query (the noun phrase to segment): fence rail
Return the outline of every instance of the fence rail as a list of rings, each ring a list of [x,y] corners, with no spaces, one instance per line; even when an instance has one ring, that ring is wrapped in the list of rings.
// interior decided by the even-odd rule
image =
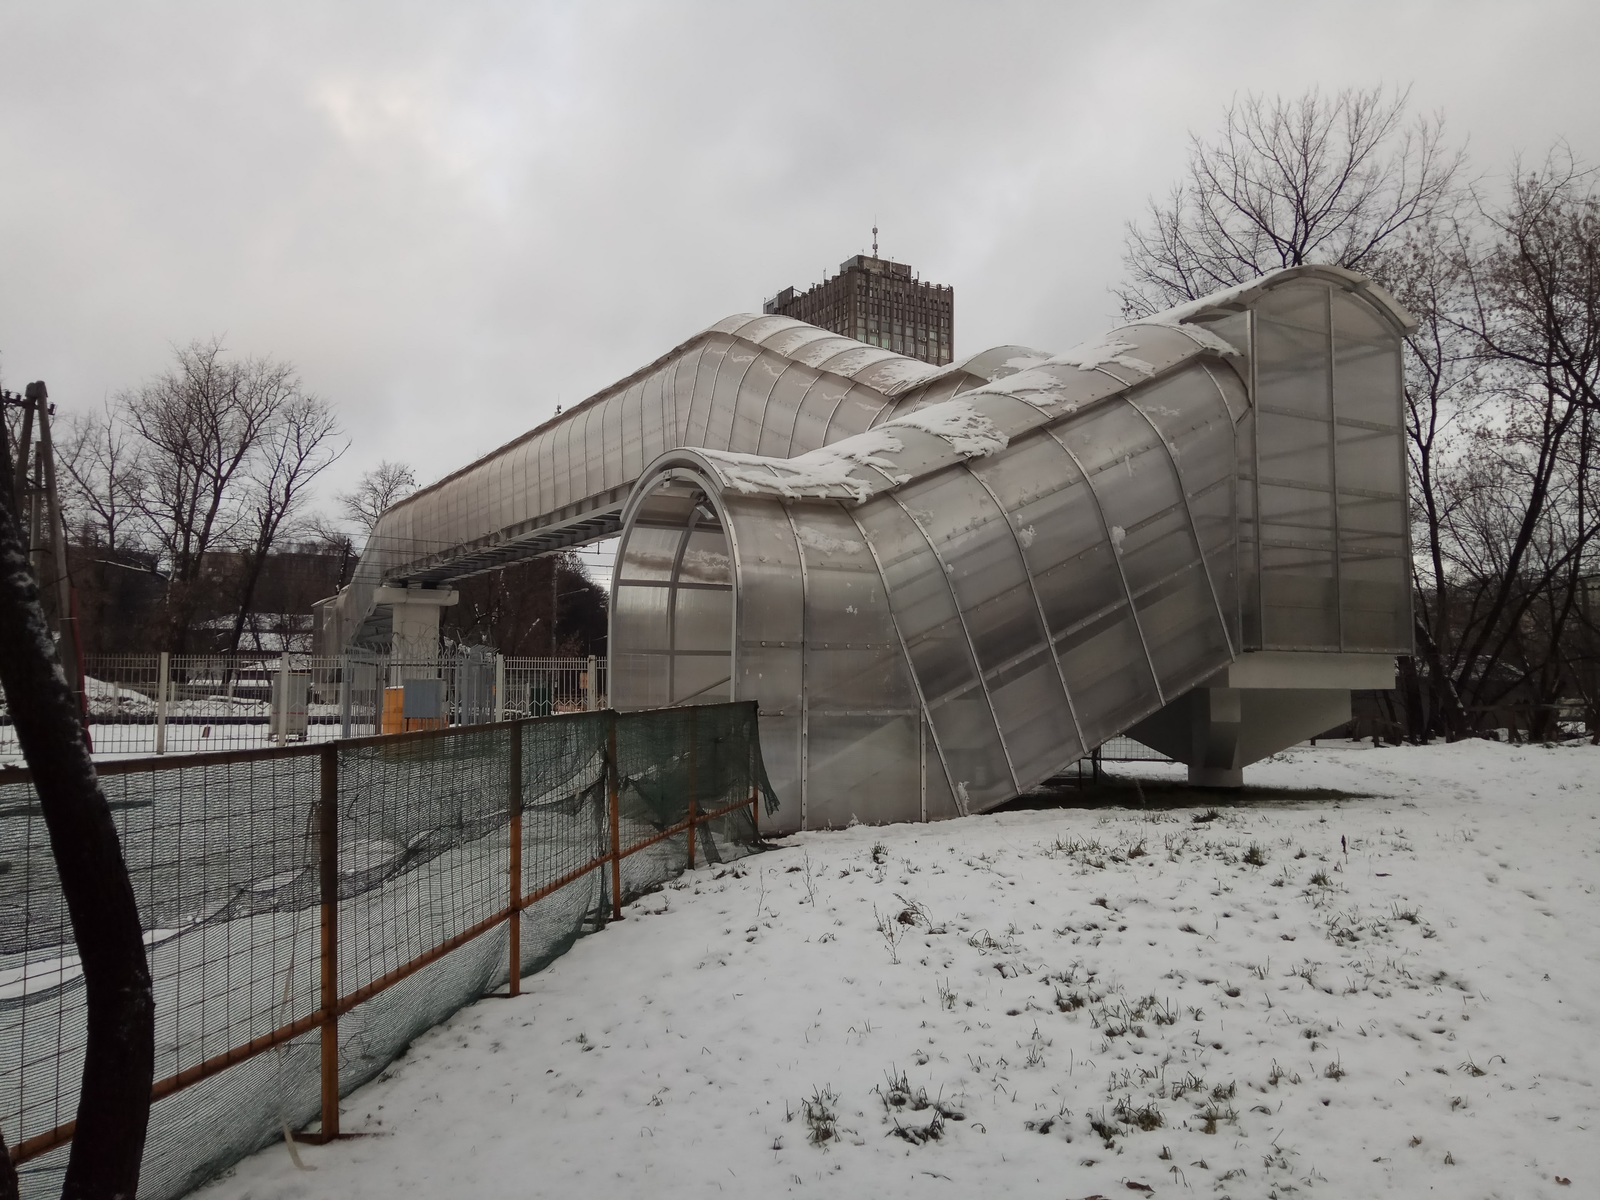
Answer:
[[[515,996],[522,976],[559,955],[586,929],[622,916],[622,901],[701,861],[728,862],[755,847],[764,785],[753,704],[729,704],[638,713],[586,712],[273,749],[102,763],[100,777],[115,814],[144,924],[156,998],[157,1075],[141,1190],[146,1197],[178,1196],[237,1158],[321,1115],[313,1140],[338,1136],[340,1096],[372,1078],[423,1029],[502,983]],[[0,1125],[29,1196],[58,1192],[84,1058],[84,997],[72,938],[29,772],[0,769]]]
[[[515,658],[470,648],[423,661],[354,654],[335,657],[297,655],[225,654],[176,655],[163,653],[88,656],[85,660],[87,718],[95,757],[224,751],[383,734],[386,706],[393,708],[408,681],[438,680],[440,719],[449,724],[476,724],[494,720],[604,709],[608,702],[605,661],[598,658]],[[0,763],[22,758],[8,713],[0,700]]]

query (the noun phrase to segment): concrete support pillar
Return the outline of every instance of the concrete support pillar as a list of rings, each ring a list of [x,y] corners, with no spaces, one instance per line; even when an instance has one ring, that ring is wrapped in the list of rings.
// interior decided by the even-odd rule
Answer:
[[[458,602],[459,593],[452,589],[434,589],[381,587],[374,590],[374,603],[389,606],[392,614],[391,658],[398,663],[435,664],[439,656],[439,632],[442,609]]]
[[[1227,769],[1189,765],[1188,770],[1188,783],[1194,787],[1214,789],[1241,789],[1243,785],[1243,768]]]
[[[1169,702],[1165,707],[1127,731],[1131,737],[1188,765],[1189,783],[1202,788],[1242,788],[1244,766],[1350,720],[1351,688],[1390,688],[1394,680],[1393,656],[1323,652],[1249,652],[1203,684]]]

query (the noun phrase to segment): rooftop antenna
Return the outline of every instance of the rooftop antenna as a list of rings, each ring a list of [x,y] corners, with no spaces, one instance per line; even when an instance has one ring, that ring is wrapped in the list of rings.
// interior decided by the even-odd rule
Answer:
[[[872,245],[872,253],[874,258],[878,257],[878,229],[875,219],[872,229],[873,240]]]

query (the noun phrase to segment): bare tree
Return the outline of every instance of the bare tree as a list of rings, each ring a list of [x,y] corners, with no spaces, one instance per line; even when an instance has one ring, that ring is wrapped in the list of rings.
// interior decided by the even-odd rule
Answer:
[[[284,408],[301,397],[298,378],[290,365],[270,358],[228,359],[220,339],[214,338],[176,350],[174,367],[121,400],[143,444],[146,485],[142,507],[170,572],[166,638],[173,651],[185,650],[199,603],[199,585],[207,554],[234,532],[243,515],[239,502],[248,464],[279,422]]]
[[[1487,365],[1478,351],[1478,340],[1459,320],[1469,306],[1470,285],[1465,264],[1465,233],[1453,213],[1407,232],[1400,247],[1388,256],[1386,274],[1397,297],[1418,321],[1418,330],[1408,338],[1405,357],[1405,429],[1411,480],[1414,588],[1417,596],[1415,639],[1433,688],[1425,704],[1417,674],[1408,661],[1401,676],[1412,734],[1419,738],[1441,724],[1451,741],[1466,734],[1468,720],[1439,647],[1451,642],[1453,586],[1446,529],[1453,512],[1452,469],[1468,436],[1465,431],[1482,413],[1483,376]]]
[[[1462,158],[1444,145],[1442,117],[1406,121],[1408,90],[1344,89],[1328,98],[1315,88],[1292,100],[1250,94],[1228,106],[1222,134],[1211,142],[1192,134],[1186,176],[1163,201],[1151,200],[1145,222],[1127,225],[1124,257],[1129,283],[1116,292],[1128,316],[1141,316],[1257,277],[1270,269],[1319,262],[1372,273],[1386,245],[1405,231],[1427,223],[1449,203]]]
[[[1563,146],[1534,171],[1513,170],[1510,201],[1498,208],[1480,202],[1481,216],[1492,236],[1486,252],[1470,259],[1470,329],[1496,372],[1497,418],[1480,431],[1480,443],[1493,448],[1479,511],[1491,514],[1481,522],[1473,580],[1475,603],[1450,663],[1457,689],[1486,707],[1498,703],[1517,687],[1532,686],[1533,721],[1546,721],[1563,680],[1548,673],[1576,613],[1585,578],[1593,574],[1599,526],[1594,505],[1600,454],[1594,440],[1600,405],[1600,200],[1594,171],[1583,169]],[[1546,617],[1541,647],[1529,642],[1540,611]]]
[[[236,651],[267,557],[304,502],[307,489],[317,476],[340,457],[348,445],[336,445],[340,429],[332,407],[320,397],[296,393],[283,403],[261,442],[258,452],[246,468],[245,537],[241,539],[243,563],[234,620],[227,648]]]
[[[140,917],[118,835],[84,738],[76,700],[62,670],[42,608],[11,488],[0,486],[0,680],[39,802],[76,942],[85,990],[86,1042],[74,1135],[61,1195],[91,1198],[131,1197],[136,1193],[147,1129],[154,1065],[154,1000]],[[1,1143],[0,1194],[17,1195],[17,1175]],[[10,432],[0,422],[0,466],[12,473]]]
[[[69,524],[82,531],[88,544],[102,544],[114,552],[136,539],[144,494],[141,451],[119,414],[108,402],[101,411],[69,415],[55,441],[58,463],[65,476],[63,502],[73,517]]]
[[[391,506],[416,490],[417,481],[413,470],[408,464],[384,460],[361,476],[354,490],[339,496],[341,511],[358,528],[364,538],[369,537],[379,518]]]

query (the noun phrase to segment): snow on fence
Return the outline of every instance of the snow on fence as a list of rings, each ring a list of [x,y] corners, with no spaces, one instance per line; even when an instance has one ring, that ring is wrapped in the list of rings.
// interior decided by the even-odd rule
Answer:
[[[606,704],[605,661],[597,658],[507,658],[482,649],[466,649],[423,662],[354,654],[336,657],[246,654],[145,654],[88,656],[84,664],[90,738],[96,757],[224,751],[381,734],[385,699],[410,680],[433,678],[442,681],[442,719],[451,724],[472,724],[507,718],[603,709]],[[0,700],[0,762],[22,759],[7,710]]]
[[[623,899],[660,884],[700,859],[714,863],[746,855],[755,844],[761,795],[775,811],[761,763],[754,704],[738,703],[632,713],[584,712],[290,747],[99,764],[140,906],[156,995],[156,1078],[140,1195],[175,1198],[243,1155],[321,1116],[311,1141],[338,1135],[340,1097],[377,1075],[417,1034],[488,991],[504,986],[515,996],[520,978],[563,953],[581,933],[620,916]],[[20,1166],[23,1197],[58,1195],[72,1131],[84,1049],[84,992],[72,935],[30,774],[0,766],[0,1129]]]

